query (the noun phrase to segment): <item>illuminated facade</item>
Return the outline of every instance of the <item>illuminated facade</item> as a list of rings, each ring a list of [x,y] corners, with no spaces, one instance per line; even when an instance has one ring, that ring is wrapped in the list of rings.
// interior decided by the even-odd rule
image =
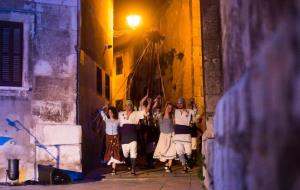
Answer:
[[[140,11],[137,7],[137,12],[148,17],[142,19],[141,28],[136,31],[125,30],[122,37],[115,37],[114,63],[117,64],[117,60],[122,56],[123,64],[124,74],[119,76],[116,80],[116,84],[125,84],[128,79],[133,72],[134,67],[131,66],[137,62],[145,47],[145,41],[146,33],[154,29],[158,31],[165,38],[160,46],[160,55],[163,84],[159,84],[160,80],[159,72],[154,71],[153,80],[158,80],[154,82],[164,88],[166,99],[175,103],[176,99],[182,96],[188,99],[195,98],[197,104],[202,111],[204,110],[203,77],[202,62],[201,35],[200,20],[200,1],[195,1],[190,2],[188,1],[153,1],[151,7],[161,7],[158,9],[153,8],[152,13]],[[138,70],[134,75],[134,80],[130,86],[125,85],[121,88],[117,88],[111,92],[117,97],[114,101],[128,98],[138,99],[142,97],[147,87],[147,80],[150,80],[146,77],[148,70],[146,65],[148,61],[144,61]],[[115,6],[124,8],[121,2],[116,1]],[[124,23],[117,20],[117,24],[124,28]],[[148,1],[144,1],[145,5],[149,6]],[[119,16],[126,15],[122,11]],[[116,33],[119,34],[119,30],[117,25],[117,29]],[[146,55],[143,59],[147,59]],[[117,5],[118,2],[122,5]],[[118,12],[115,16],[118,17]],[[151,21],[149,17],[151,14]]]

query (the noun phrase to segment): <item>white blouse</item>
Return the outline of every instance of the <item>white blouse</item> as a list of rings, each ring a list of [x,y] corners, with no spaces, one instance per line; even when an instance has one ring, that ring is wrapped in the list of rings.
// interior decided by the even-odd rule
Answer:
[[[102,117],[105,122],[106,126],[105,131],[107,135],[117,135],[118,133],[118,128],[120,124],[119,120],[113,120],[108,118],[106,114],[102,111],[100,112]]]
[[[190,126],[190,124],[192,120],[194,115],[195,115],[195,111],[191,109],[185,109],[187,110],[179,109],[175,109],[175,115],[174,120],[175,118],[175,124],[177,125],[181,125]]]
[[[133,111],[128,117],[125,111],[121,111],[123,112],[119,112],[119,116],[120,124],[121,128],[124,124],[138,124],[139,120],[144,118],[146,114],[145,111]]]

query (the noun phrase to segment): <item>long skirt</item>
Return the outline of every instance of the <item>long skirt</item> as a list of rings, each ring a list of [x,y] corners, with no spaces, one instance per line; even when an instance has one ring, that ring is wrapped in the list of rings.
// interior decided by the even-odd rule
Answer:
[[[155,150],[153,158],[158,159],[162,162],[164,162],[170,159],[175,159],[176,157],[176,153],[175,144],[171,141],[173,141],[172,136],[175,135],[171,133],[167,134],[163,133],[160,133],[159,140]]]
[[[104,160],[108,162],[107,164],[110,165],[111,163],[115,163],[119,164],[123,163],[123,156],[121,152],[121,147],[120,142],[119,135],[106,135],[106,150],[104,158]]]

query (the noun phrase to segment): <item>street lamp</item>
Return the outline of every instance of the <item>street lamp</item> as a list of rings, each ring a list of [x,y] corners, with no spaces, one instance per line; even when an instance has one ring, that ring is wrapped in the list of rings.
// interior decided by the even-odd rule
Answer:
[[[139,25],[141,20],[141,16],[137,15],[130,15],[126,17],[128,25],[133,29],[134,29]]]

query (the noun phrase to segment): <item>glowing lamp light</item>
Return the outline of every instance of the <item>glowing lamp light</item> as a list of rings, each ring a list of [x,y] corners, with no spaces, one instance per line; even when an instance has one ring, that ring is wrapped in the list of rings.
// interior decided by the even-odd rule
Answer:
[[[134,29],[140,24],[141,18],[139,15],[131,15],[126,17],[127,21],[127,22],[130,27]]]

